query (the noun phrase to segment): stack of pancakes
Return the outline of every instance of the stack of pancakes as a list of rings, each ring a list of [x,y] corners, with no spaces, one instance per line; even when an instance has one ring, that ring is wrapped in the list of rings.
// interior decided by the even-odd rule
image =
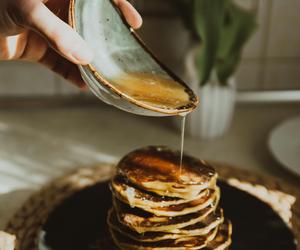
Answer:
[[[133,152],[124,157],[117,166],[117,172],[111,183],[111,187],[113,195],[113,208],[109,211],[108,224],[114,241],[119,248],[124,250],[177,249],[195,250],[193,249],[218,250],[228,249],[231,242],[232,227],[230,222],[224,219],[223,210],[219,207],[220,191],[217,185],[217,174],[214,169],[205,163],[189,156],[184,156],[182,167],[179,163],[179,154],[162,147],[147,147]]]

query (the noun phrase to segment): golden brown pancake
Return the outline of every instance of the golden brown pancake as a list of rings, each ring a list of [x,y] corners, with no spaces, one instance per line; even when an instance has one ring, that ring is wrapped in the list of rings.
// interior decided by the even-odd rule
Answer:
[[[216,210],[217,205],[219,201],[219,197],[216,197],[215,201],[209,206],[197,212],[181,216],[171,217],[160,216],[156,216],[148,212],[142,210],[138,208],[131,208],[127,205],[116,199],[113,199],[114,206],[118,217],[118,220],[124,225],[139,233],[152,232],[167,232],[171,230],[183,228],[203,221],[208,215]]]
[[[201,249],[207,246],[208,242],[212,241],[216,237],[218,230],[214,230],[207,235],[202,237],[200,236],[189,236],[176,239],[172,239],[159,241],[155,242],[142,242],[133,240],[121,234],[113,229],[110,229],[113,239],[116,245],[122,249],[131,250],[194,250]]]
[[[151,213],[152,213],[157,216],[180,216],[197,212],[211,205],[217,198],[218,201],[220,196],[220,192],[219,188],[218,188],[214,190],[210,189],[208,194],[202,198],[185,203],[177,205],[173,205],[168,207],[158,207],[154,208],[148,207],[143,207],[142,209]]]
[[[148,206],[147,201],[137,189],[133,187],[127,188],[121,196],[117,190],[125,190],[116,184],[112,184],[112,190],[115,196],[123,202],[126,203],[132,207],[137,207],[148,212],[152,213],[157,216],[178,216],[196,212],[210,205],[216,198],[220,196],[220,192],[219,188],[211,189],[204,190],[202,196],[193,200],[174,205],[166,206],[161,206],[157,203],[155,207]],[[146,196],[150,196],[149,194],[145,194]],[[137,196],[136,193],[140,193]],[[162,196],[160,200],[163,200]],[[138,196],[138,198],[135,197]],[[140,204],[143,203],[143,205]]]
[[[206,237],[186,237],[179,239],[169,240],[165,240],[157,242],[141,242],[133,240],[127,237],[112,229],[111,228],[111,233],[114,241],[117,246],[121,249],[132,250],[196,250],[200,249],[205,250],[224,250],[228,248],[231,244],[232,227],[231,222],[227,221],[219,227],[219,229],[212,232]]]
[[[232,225],[230,221],[227,221],[221,225],[219,229],[219,231],[215,239],[208,244],[206,248],[202,249],[205,250],[224,250],[228,249],[232,242],[231,238],[232,234]]]
[[[199,199],[208,194],[209,190],[207,189],[200,192],[197,196],[190,199],[185,199],[173,197],[163,196],[147,191],[143,190],[137,186],[131,183],[123,176],[118,175],[113,178],[111,185],[111,189],[114,195],[119,199],[133,207],[166,207],[180,204],[189,202],[195,199]]]
[[[176,233],[172,232],[148,232],[141,234],[138,233],[125,226],[119,222],[116,213],[114,209],[110,209],[108,216],[108,223],[109,227],[123,235],[133,240],[143,242],[152,242],[164,240],[169,239],[176,239],[188,236],[204,236],[217,229],[219,225],[223,223],[224,219],[223,214],[223,210],[219,209],[215,212],[217,213],[213,213],[203,220],[205,221],[180,229],[176,229]]]
[[[121,160],[118,165],[118,173],[124,176],[132,183],[140,187],[144,190],[150,191],[162,196],[176,197],[186,199],[193,199],[203,190],[215,186],[217,175],[214,169],[206,163],[189,156],[184,155],[182,167],[180,165],[180,157],[178,152],[172,151],[164,147],[148,147],[137,150],[130,153]]]
[[[216,211],[210,214],[202,221],[183,228],[170,230],[169,233],[186,235],[203,235],[209,233],[213,228],[217,227],[224,222],[224,214],[222,209],[218,208]]]

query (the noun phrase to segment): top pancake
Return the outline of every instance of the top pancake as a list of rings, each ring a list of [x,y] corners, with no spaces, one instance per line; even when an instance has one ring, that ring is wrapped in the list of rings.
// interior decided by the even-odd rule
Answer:
[[[172,151],[164,147],[148,147],[137,150],[130,153],[121,160],[118,165],[118,173],[126,177],[129,181],[145,190],[153,192],[163,196],[176,197],[185,199],[189,199],[198,195],[203,190],[215,185],[217,177],[216,171],[206,163],[192,157],[184,155],[182,167],[180,167],[180,153],[176,151]]]

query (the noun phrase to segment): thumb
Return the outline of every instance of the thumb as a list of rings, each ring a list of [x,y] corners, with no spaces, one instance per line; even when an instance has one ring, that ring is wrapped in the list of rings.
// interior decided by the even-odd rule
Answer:
[[[27,0],[27,8],[24,9],[27,20],[31,28],[37,31],[46,37],[52,47],[59,53],[64,57],[70,61],[76,64],[80,64],[84,65],[89,63],[92,59],[93,55],[86,42],[82,39],[80,35],[76,32],[66,23],[59,18],[53,13],[39,0]]]

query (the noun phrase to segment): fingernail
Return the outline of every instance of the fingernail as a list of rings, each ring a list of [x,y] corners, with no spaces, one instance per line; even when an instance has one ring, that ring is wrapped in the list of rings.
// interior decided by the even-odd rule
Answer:
[[[86,46],[81,46],[81,48],[73,52],[72,51],[72,55],[80,64],[85,65],[91,62],[93,58],[93,54],[90,48]]]

